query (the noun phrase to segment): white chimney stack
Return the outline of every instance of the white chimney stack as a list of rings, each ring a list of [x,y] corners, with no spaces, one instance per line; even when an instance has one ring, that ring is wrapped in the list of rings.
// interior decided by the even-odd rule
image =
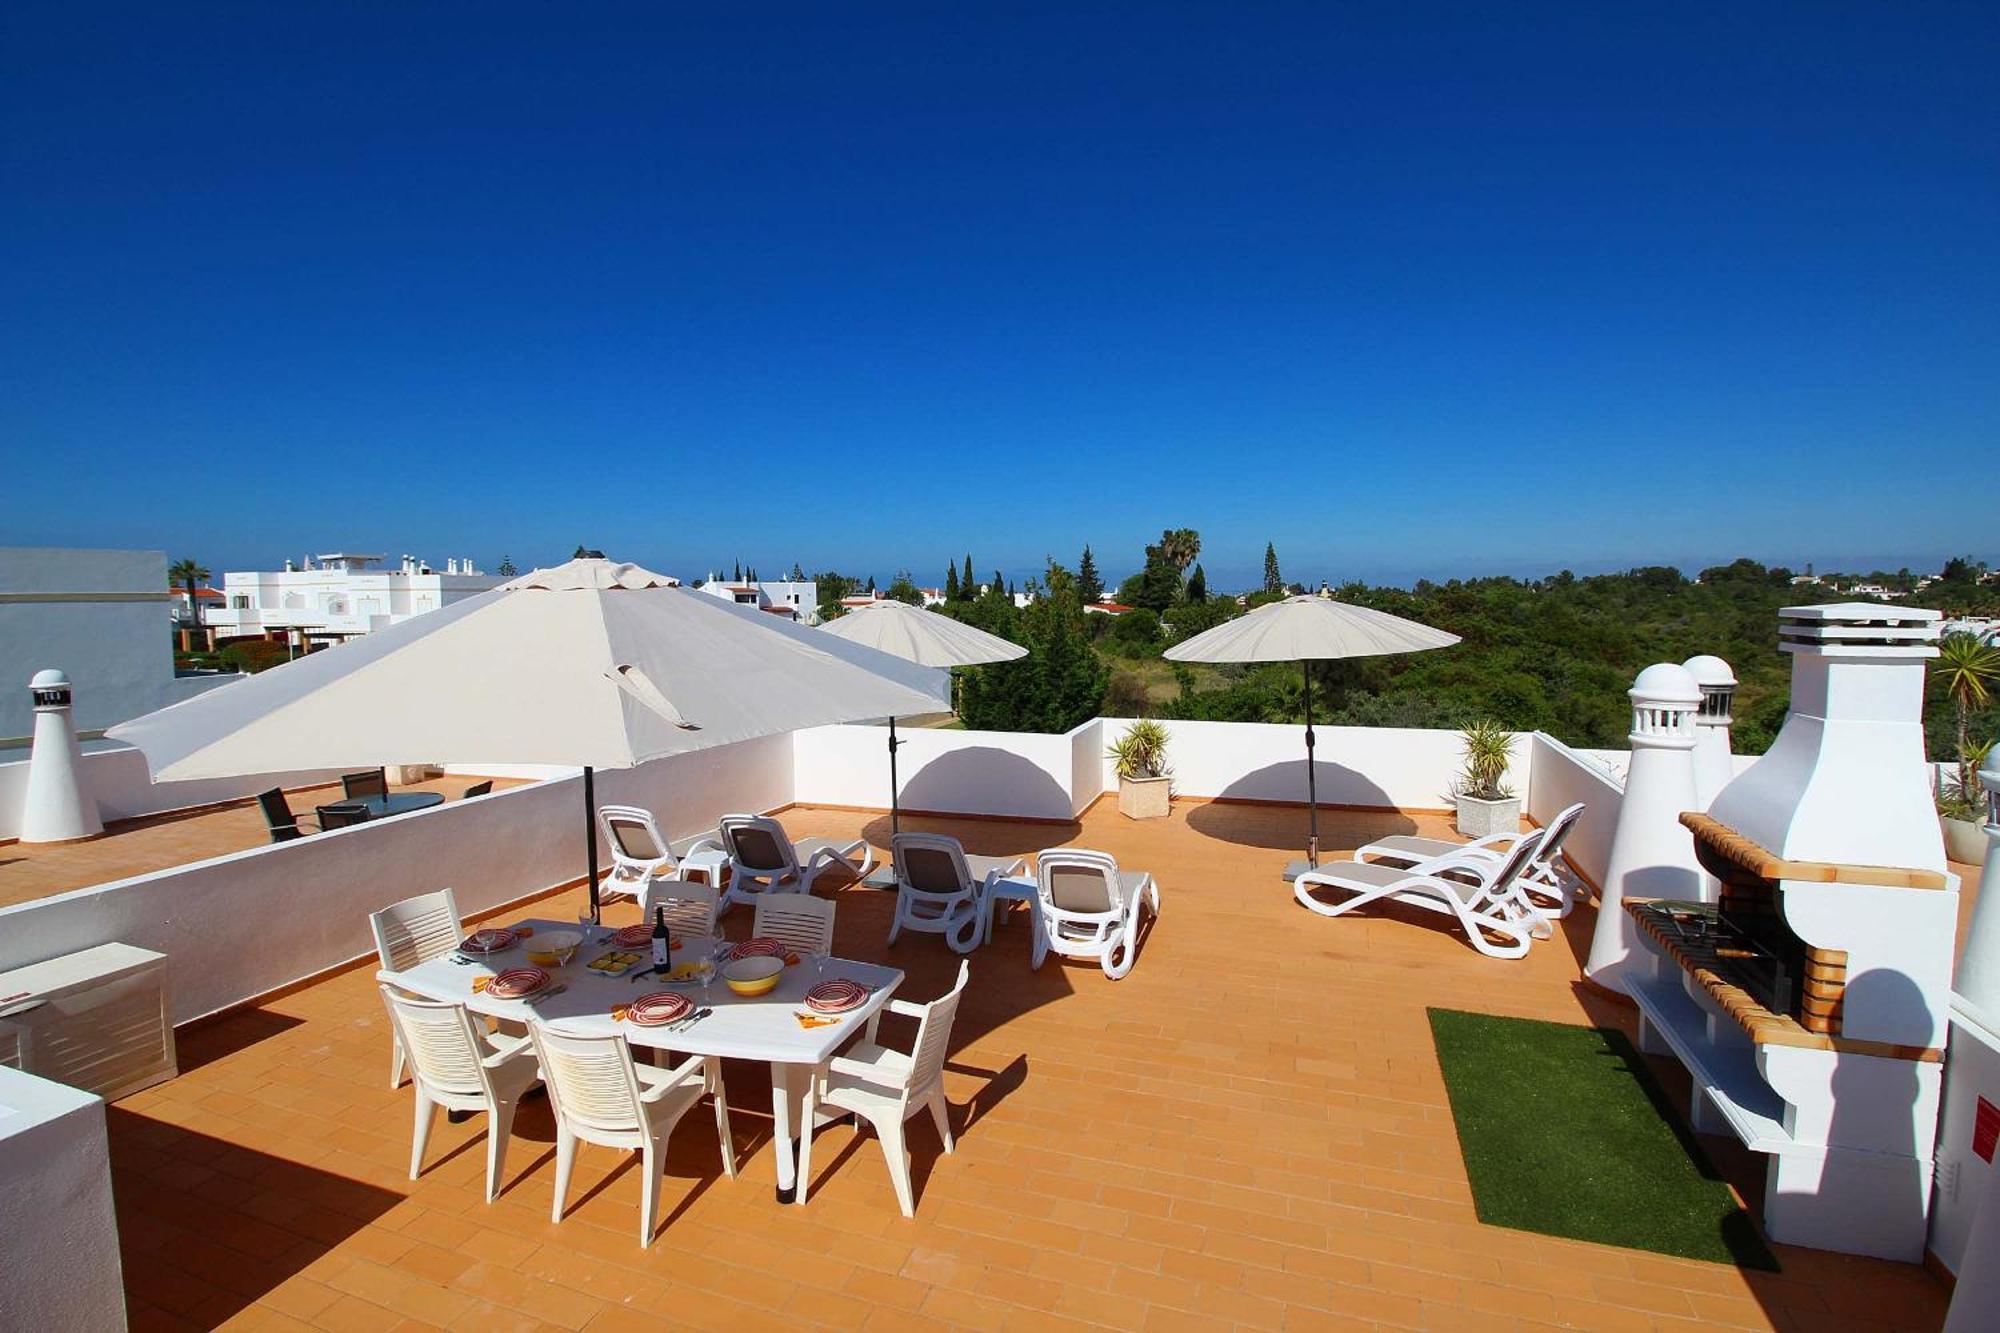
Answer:
[[[1696,808],[1694,751],[1697,743],[1695,717],[1704,696],[1695,678],[1685,667],[1664,662],[1643,669],[1628,692],[1632,705],[1631,758],[1614,833],[1585,975],[1592,983],[1620,993],[1636,941],[1633,922],[1623,908],[1624,898],[1699,900],[1704,886],[1691,839],[1679,822],[1680,814]]]
[[[1687,660],[1683,665],[1694,678],[1703,695],[1696,720],[1695,770],[1697,809],[1705,812],[1718,793],[1734,776],[1731,737],[1733,698],[1738,683],[1727,661],[1711,655],[1698,655]]]
[[[38,671],[29,684],[36,719],[19,839],[24,843],[52,843],[87,838],[101,833],[104,827],[95,801],[83,788],[80,750],[73,726],[71,685],[66,675],[58,669]]]
[[[1985,833],[1989,841],[1978,892],[1953,988],[1959,996],[1989,1015],[2000,1015],[2000,746],[1996,748],[1979,774],[1987,802]]]

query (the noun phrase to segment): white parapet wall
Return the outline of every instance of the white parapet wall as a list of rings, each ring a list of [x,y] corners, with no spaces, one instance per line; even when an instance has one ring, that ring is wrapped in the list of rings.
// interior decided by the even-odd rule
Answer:
[[[1321,805],[1439,811],[1451,805],[1451,781],[1462,764],[1463,748],[1459,731],[1439,729],[1316,726],[1315,775]],[[1175,795],[1185,797],[1303,804],[1306,790],[1304,728],[1298,725],[1169,720],[1168,761],[1173,770]],[[1525,735],[1517,736],[1507,780],[1517,795],[1527,795],[1532,779]],[[1127,718],[1103,718],[1103,745],[1116,741],[1133,721]],[[1104,789],[1116,789],[1115,771],[1108,756],[1102,760]]]
[[[302,771],[241,777],[152,784],[143,756],[131,747],[119,746],[83,753],[79,768],[86,791],[96,800],[100,817],[107,822],[245,798],[275,785],[292,789],[337,781],[338,770]],[[25,750],[18,762],[0,763],[0,841],[20,837],[29,766]]]
[[[1586,810],[1572,831],[1564,849],[1571,865],[1597,886],[1608,871],[1611,846],[1623,800],[1623,784],[1598,758],[1608,752],[1575,750],[1539,731],[1529,740],[1533,778],[1525,810],[1530,819],[1545,827],[1561,809],[1580,802]]]
[[[114,1209],[104,1101],[94,1095],[0,1065],[0,1275],[0,1328],[26,1330],[89,1330],[109,1333],[127,1328],[120,1253]]]
[[[898,776],[903,810],[1003,818],[1068,821],[1102,793],[1101,782],[1093,789],[1088,765],[1077,762],[1080,750],[1102,748],[1092,737],[1099,725],[1096,718],[1067,734],[993,732],[929,728],[899,728]],[[799,803],[887,810],[891,804],[886,726],[838,725],[798,732],[794,738],[794,799]],[[1078,768],[1086,771],[1079,791]]]
[[[468,916],[583,876],[586,852],[580,780],[572,776],[287,843],[263,847],[0,909],[0,970],[115,940],[167,954],[176,1023],[208,1014],[373,952],[367,914],[408,896],[450,885]],[[598,799],[648,806],[672,837],[703,831],[723,812],[772,810],[792,802],[792,739],[779,736],[653,762],[638,769],[598,774]]]

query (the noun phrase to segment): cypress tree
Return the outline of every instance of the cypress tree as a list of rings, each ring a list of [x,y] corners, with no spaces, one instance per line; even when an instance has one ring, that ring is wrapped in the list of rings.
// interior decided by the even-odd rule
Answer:
[[[945,599],[949,602],[954,602],[960,600],[960,589],[957,568],[954,563],[948,562],[946,576],[943,590]]]
[[[1282,592],[1284,587],[1277,556],[1275,552],[1274,543],[1268,543],[1264,561],[1264,592]]]
[[[964,556],[964,562],[960,582],[960,598],[969,599],[975,596],[978,590],[970,555]]]
[[[1205,574],[1201,565],[1196,564],[1187,584],[1186,591],[1186,600],[1190,603],[1206,602],[1207,597]]]
[[[1104,585],[1095,563],[1092,550],[1087,543],[1082,553],[1077,575],[1077,591],[1082,603],[1088,605],[1101,601],[1104,593]]]

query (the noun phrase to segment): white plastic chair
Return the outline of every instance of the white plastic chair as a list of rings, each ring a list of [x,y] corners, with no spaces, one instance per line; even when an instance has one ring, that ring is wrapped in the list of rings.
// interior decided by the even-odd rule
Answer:
[[[672,931],[680,936],[708,938],[716,935],[716,923],[721,903],[720,895],[712,886],[679,879],[655,879],[644,885],[639,894],[642,924],[650,925],[656,920],[656,909],[663,909],[666,921]]]
[[[409,996],[378,976],[380,989],[401,1051],[407,1052],[412,1072],[415,1107],[410,1179],[417,1180],[438,1107],[461,1112],[485,1111],[488,1115],[486,1199],[489,1203],[498,1195],[514,1114],[520,1099],[538,1080],[535,1055],[526,1037],[491,1037],[478,1029],[464,1005]]]
[[[1323,916],[1340,916],[1368,903],[1386,898],[1454,917],[1477,950],[1492,957],[1513,959],[1525,956],[1535,935],[1551,930],[1546,918],[1528,899],[1517,882],[1543,840],[1544,829],[1524,834],[1499,861],[1481,850],[1433,858],[1409,869],[1371,862],[1343,862],[1304,872],[1294,882],[1295,897],[1302,905]],[[1315,890],[1332,890],[1343,896],[1328,902],[1316,896]]]
[[[756,937],[769,937],[779,940],[795,951],[805,954],[831,954],[836,904],[808,893],[761,893],[755,902],[752,933]]]
[[[1545,827],[1541,845],[1520,877],[1520,886],[1546,915],[1558,919],[1568,916],[1578,898],[1581,885],[1562,858],[1562,848],[1586,808],[1578,802],[1558,812]],[[1504,857],[1524,834],[1505,831],[1465,844],[1438,839],[1399,835],[1378,840],[1355,850],[1352,860],[1409,867],[1439,857],[1481,851],[1496,861]]]
[[[718,1059],[693,1056],[666,1070],[634,1063],[630,1047],[622,1034],[587,1035],[565,1032],[530,1019],[529,1033],[540,1059],[555,1116],[557,1156],[552,1221],[561,1221],[580,1140],[616,1148],[640,1150],[643,1178],[640,1229],[641,1246],[650,1245],[657,1220],[660,1182],[670,1135],[683,1116],[698,1103],[705,1092],[713,1096],[724,1171],[732,1179],[736,1173],[727,1104]]]
[[[646,886],[656,878],[685,879],[710,873],[703,867],[682,865],[682,860],[708,850],[721,855],[724,847],[713,838],[701,837],[677,853],[667,838],[662,834],[652,813],[642,807],[619,805],[599,805],[598,815],[614,864],[600,887],[600,898],[626,896],[641,898]]]
[[[792,841],[776,818],[736,813],[719,820],[719,835],[730,859],[730,878],[724,904],[753,904],[760,893],[773,890],[809,893],[819,876],[838,869],[859,880],[874,866],[873,854],[864,838],[841,842],[815,837]]]
[[[903,1216],[914,1216],[914,1202],[904,1124],[921,1110],[929,1110],[947,1155],[955,1150],[942,1083],[943,1068],[956,1011],[969,980],[969,963],[962,960],[952,991],[924,1006],[891,998],[884,1010],[920,1020],[914,1044],[907,1054],[877,1044],[878,1011],[864,1038],[814,1071],[803,1099],[797,1178],[797,1201],[805,1203],[810,1179],[812,1134],[816,1112],[850,1112],[868,1121],[879,1137]]]
[[[453,890],[448,887],[433,893],[418,895],[371,914],[369,919],[382,969],[404,972],[431,958],[454,951],[465,937]],[[402,1043],[392,1023],[392,1090],[402,1085],[405,1059]]]
[[[1032,967],[1039,968],[1050,951],[1065,957],[1099,962],[1107,978],[1119,980],[1128,974],[1135,962],[1142,913],[1149,912],[1157,918],[1160,908],[1159,888],[1150,873],[1121,871],[1115,859],[1106,853],[1074,848],[1047,849],[1037,855],[1037,900]]]
[[[985,891],[998,872],[991,872],[981,880],[975,880],[959,840],[945,835],[913,832],[895,834],[891,842],[897,883],[897,902],[887,941],[893,945],[903,929],[942,935],[950,948],[961,955],[976,949],[983,933],[981,914]]]

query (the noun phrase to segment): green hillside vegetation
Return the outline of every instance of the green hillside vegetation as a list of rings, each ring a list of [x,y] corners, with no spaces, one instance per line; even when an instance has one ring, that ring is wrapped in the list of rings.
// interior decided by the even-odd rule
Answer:
[[[1329,724],[1448,727],[1487,717],[1515,729],[1538,729],[1580,747],[1625,748],[1629,719],[1625,691],[1643,666],[1712,652],[1730,662],[1739,678],[1733,739],[1739,753],[1761,753],[1782,725],[1788,700],[1791,663],[1776,645],[1776,613],[1782,606],[1847,600],[1826,584],[1793,584],[1791,571],[1744,559],[1690,576],[1666,566],[1581,578],[1566,570],[1542,579],[1488,578],[1400,588],[1345,584],[1332,595],[1452,631],[1464,640],[1457,647],[1412,655],[1314,664],[1315,718]],[[971,728],[1063,731],[1096,714],[1290,723],[1303,721],[1302,669],[1290,664],[1190,668],[1161,660],[1165,645],[1243,613],[1234,596],[1210,594],[1199,564],[1200,537],[1188,529],[1171,529],[1145,551],[1145,564],[1113,596],[1139,609],[1118,617],[1085,613],[1076,575],[1055,561],[1023,590],[1039,599],[1017,610],[996,577],[983,594],[969,576],[951,580],[942,612],[1029,646],[1027,659],[962,672],[960,714]],[[1983,566],[1954,559],[1943,578],[1906,602],[1959,614],[2000,613],[2000,587],[1978,582]],[[1933,690],[1926,717],[1933,758],[1949,759],[1956,750],[1956,715],[1941,691]],[[1297,589],[1281,578],[1276,551],[1267,550],[1265,585],[1247,598],[1253,607]],[[2000,703],[1979,710],[1969,721],[1974,745],[2000,735]]]

